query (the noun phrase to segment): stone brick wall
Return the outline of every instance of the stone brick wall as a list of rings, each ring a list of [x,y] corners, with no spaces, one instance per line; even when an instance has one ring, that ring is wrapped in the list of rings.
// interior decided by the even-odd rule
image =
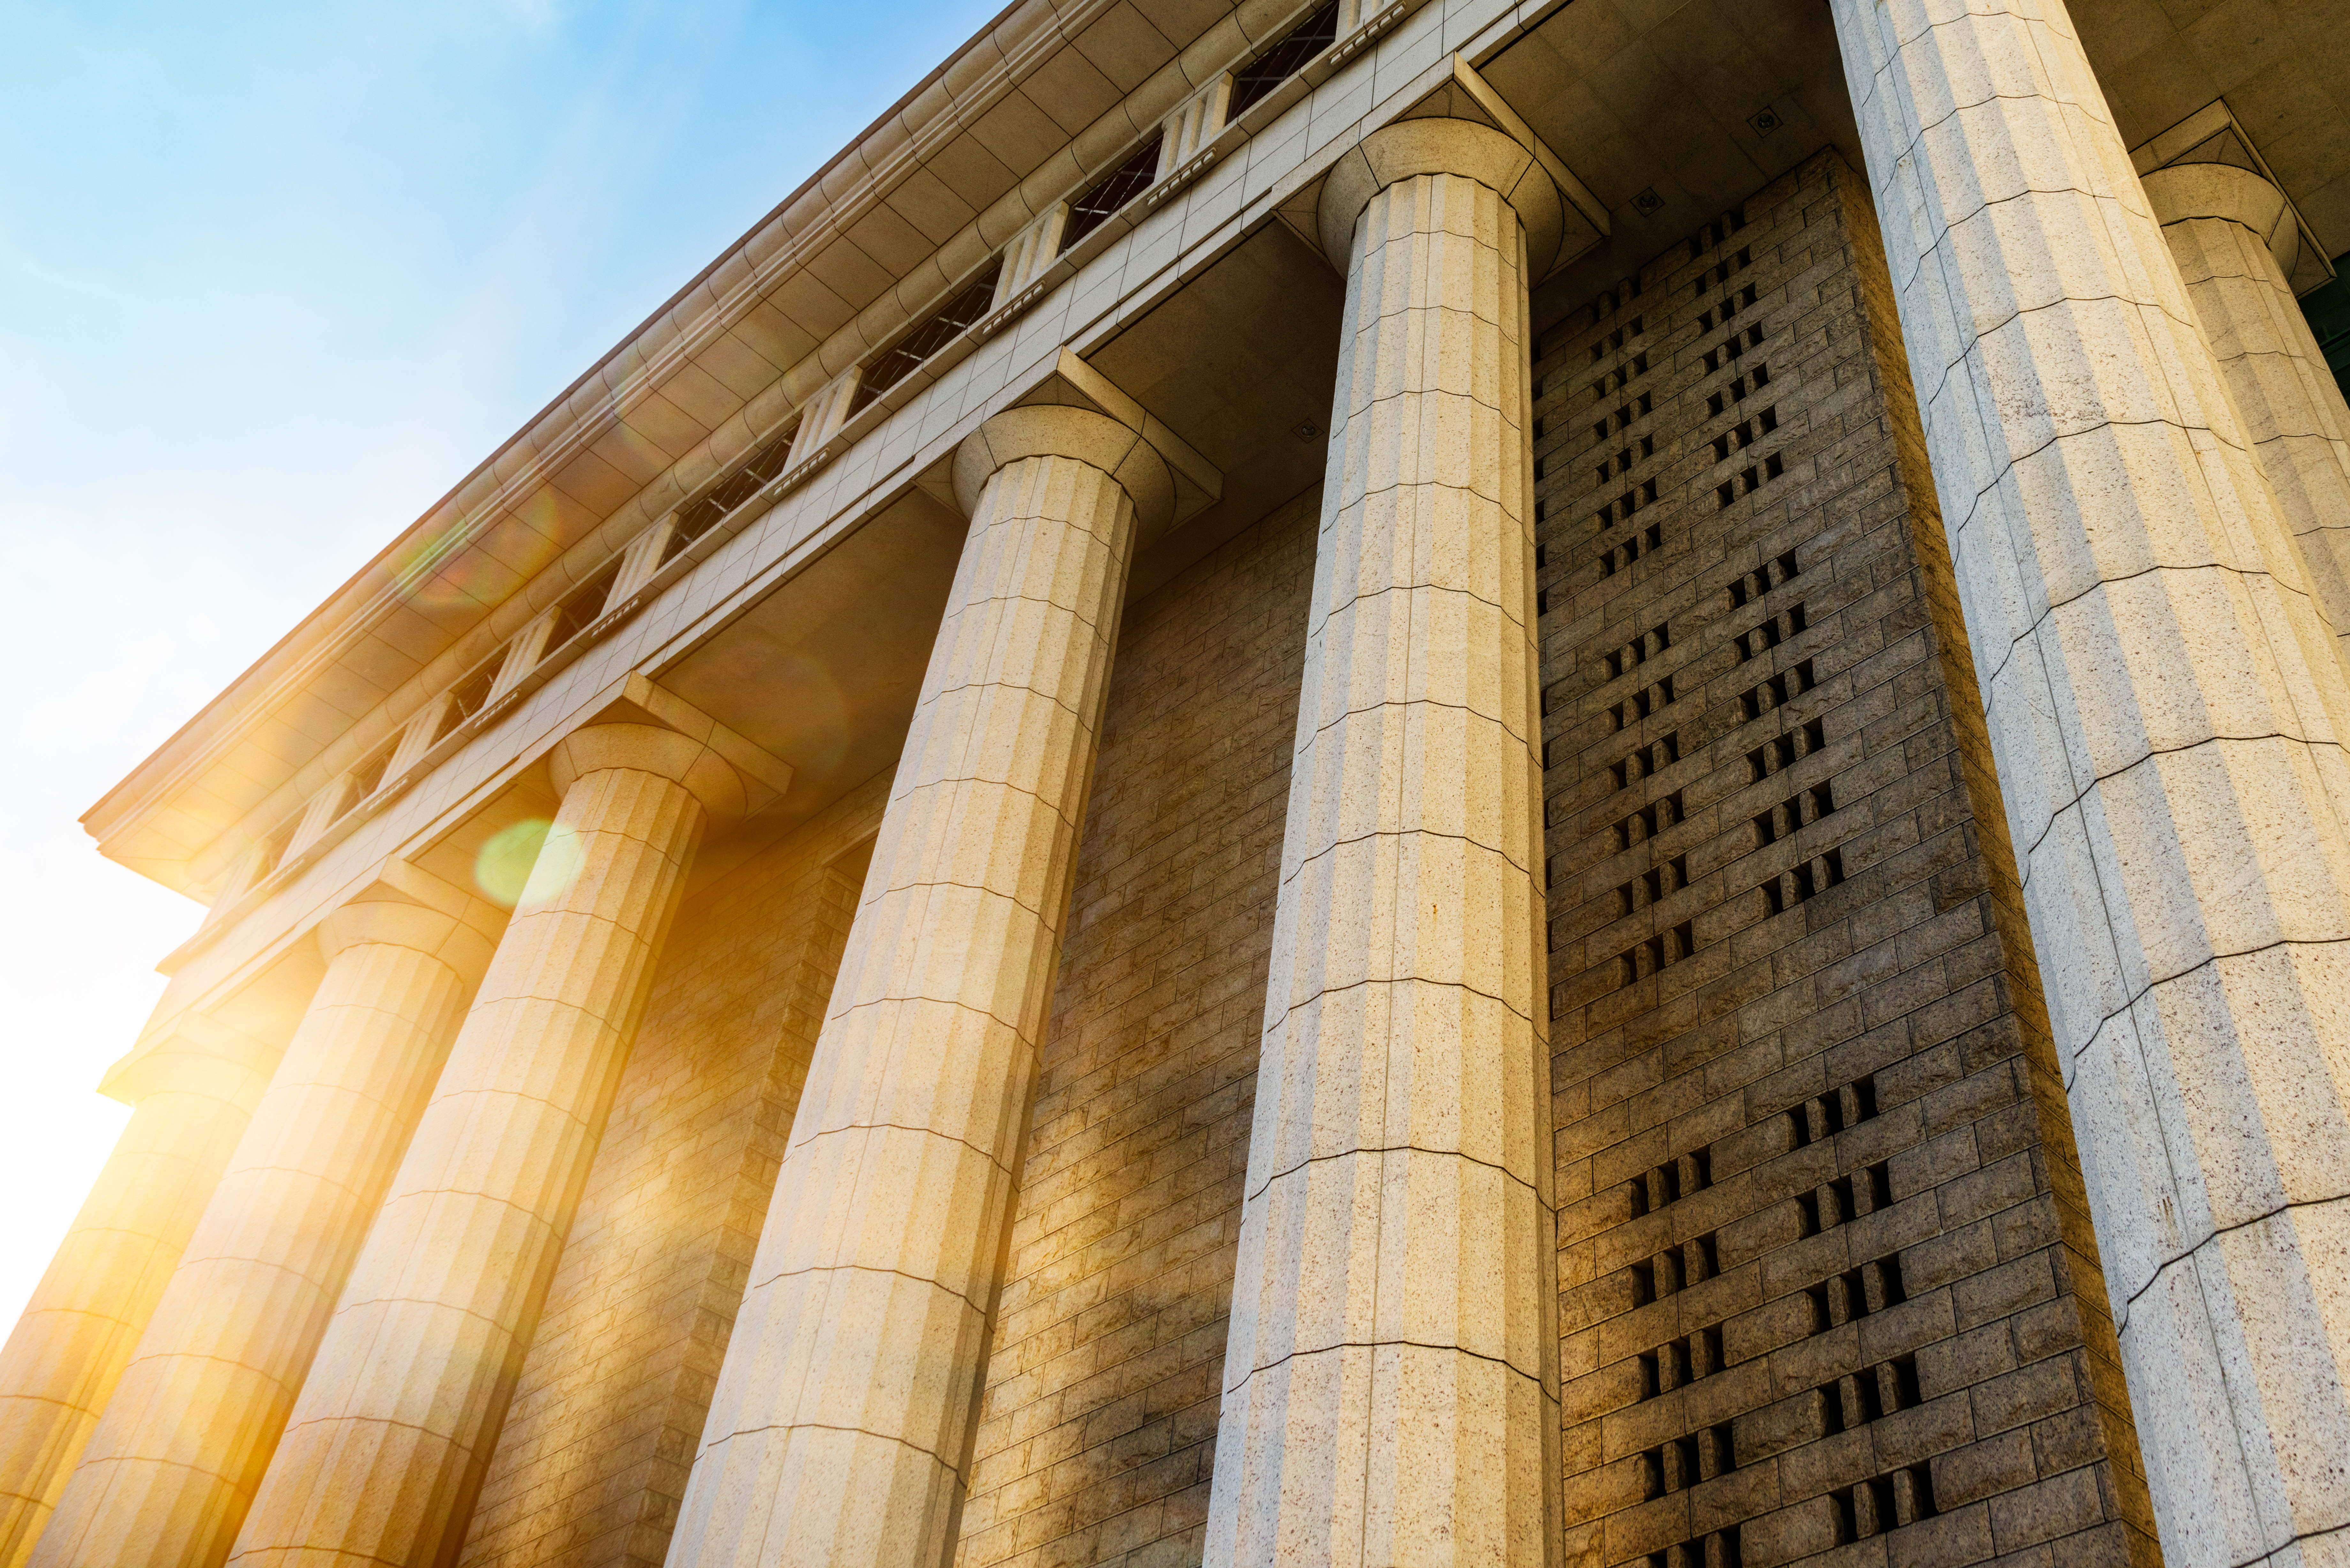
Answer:
[[[679,915],[463,1551],[466,1567],[656,1568],[661,1563],[845,940],[889,781],[887,771],[693,895]]]
[[[1305,493],[1128,610],[1120,641],[1029,1139],[958,1555],[960,1568],[1054,1564],[1187,1564],[1200,1562],[1254,1085],[1319,494]]]
[[[1545,745],[1569,1563],[1768,1568],[1800,1559],[1912,1564],[2154,1562],[2152,1525],[2074,1149],[1873,220],[1856,181],[1832,152],[1782,178],[1545,336],[1536,365]]]

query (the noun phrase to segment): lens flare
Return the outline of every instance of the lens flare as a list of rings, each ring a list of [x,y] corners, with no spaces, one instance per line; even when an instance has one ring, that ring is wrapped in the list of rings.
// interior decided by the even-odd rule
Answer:
[[[571,889],[584,867],[584,848],[577,830],[556,822],[548,828],[525,883],[520,901],[540,907],[558,900]]]
[[[476,887],[485,898],[509,909],[518,902],[553,824],[545,818],[527,818],[502,829],[487,840],[477,853],[473,872]]]
[[[478,852],[473,871],[476,886],[488,899],[510,909],[518,902],[553,824],[545,818],[530,818],[513,824],[493,836]]]
[[[583,867],[584,854],[576,831],[536,816],[515,823],[494,834],[478,852],[473,875],[483,896],[510,909],[525,900],[540,906],[561,897],[575,883]]]

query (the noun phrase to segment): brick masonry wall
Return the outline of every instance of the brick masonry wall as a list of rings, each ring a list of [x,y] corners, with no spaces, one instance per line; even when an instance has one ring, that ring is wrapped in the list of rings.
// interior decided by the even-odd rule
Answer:
[[[1851,171],[1831,152],[1785,176],[1544,336],[1536,399],[1568,1563],[1592,1567],[1773,1568],[1782,1563],[2151,1563],[2158,1559],[2107,1307],[1873,219]]]
[[[889,781],[887,771],[696,893],[680,912],[463,1551],[466,1567],[656,1568],[661,1563],[845,940]]]
[[[1201,1559],[1311,579],[1318,491],[1288,503],[1128,610],[1120,641],[1024,1165],[958,1554],[960,1568],[1063,1564],[1191,1564]]]

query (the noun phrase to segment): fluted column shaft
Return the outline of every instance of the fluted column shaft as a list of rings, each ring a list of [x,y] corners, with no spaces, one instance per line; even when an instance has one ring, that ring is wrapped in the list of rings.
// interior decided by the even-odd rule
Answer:
[[[2162,169],[2146,178],[2146,188],[2248,440],[2301,553],[2310,588],[2345,658],[2350,659],[2350,410],[2291,288],[2276,246],[2299,244],[2282,193],[2251,171],[2210,163]]]
[[[1369,158],[1384,178],[1356,219],[1285,832],[1206,1547],[1212,1566],[1543,1564],[1555,1557],[1560,1462],[1544,954],[1541,898],[1525,236],[1520,214],[1489,170],[1500,133],[1456,121],[1415,120],[1407,135],[1444,140],[1393,164],[1373,136]]]
[[[558,744],[553,762],[563,802],[325,1334],[230,1560],[248,1564],[430,1563],[449,1561],[462,1537],[606,1117],[712,794],[740,784],[700,742],[650,726],[614,724],[583,729]]]
[[[702,1568],[783,1563],[932,1568],[942,1561],[963,1489],[990,1315],[1001,1280],[1010,1207],[1109,677],[1115,631],[1137,527],[1132,468],[1164,471],[1122,426],[1077,410],[1025,410],[998,417],[964,448],[987,459],[971,524],[671,1547],[670,1563]]]
[[[356,1256],[448,1051],[471,982],[480,975],[494,939],[494,910],[477,905],[473,921],[411,902],[357,902],[329,916],[318,934],[329,959],[324,977],[225,1171],[33,1558],[34,1567],[213,1568],[226,1558]]]
[[[1958,581],[2072,1109],[2166,1560],[2175,1568],[2237,1568],[2350,1526],[2350,881],[2342,732],[2350,695],[2289,534],[2062,0],[1832,0]]]
[[[100,1417],[268,1080],[276,1052],[208,1019],[192,1016],[117,1073],[109,1088],[134,1099],[135,1112],[0,1355],[0,1568],[16,1568],[27,1560]]]

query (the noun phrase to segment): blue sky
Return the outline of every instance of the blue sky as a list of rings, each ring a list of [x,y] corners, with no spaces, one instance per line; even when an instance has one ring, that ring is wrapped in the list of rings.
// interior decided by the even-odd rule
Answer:
[[[0,1044],[13,1096],[0,1153],[0,1324],[12,1324],[128,1112],[93,1093],[101,1069],[129,1046],[161,987],[151,963],[194,929],[196,907],[99,859],[74,820],[128,769],[585,369],[992,16],[1001,0],[910,0],[886,8],[720,0],[404,0],[398,4],[0,4],[0,547],[8,565],[0,649],[15,685],[0,758],[0,987],[10,999]]]

